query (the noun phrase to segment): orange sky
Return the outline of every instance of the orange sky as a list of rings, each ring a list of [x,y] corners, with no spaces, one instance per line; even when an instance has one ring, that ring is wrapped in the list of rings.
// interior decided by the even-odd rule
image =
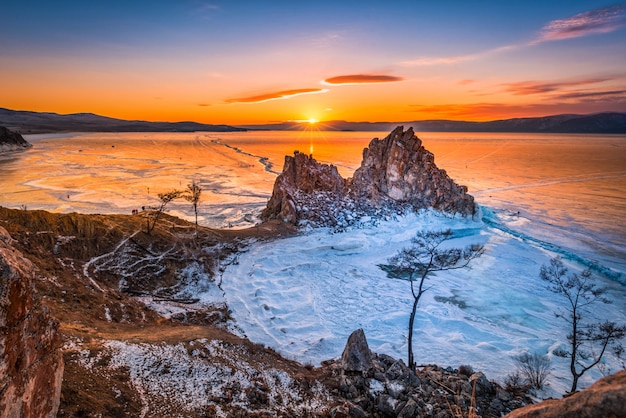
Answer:
[[[35,7],[27,0],[4,6],[4,20],[9,23],[0,27],[0,108],[65,113],[90,112],[117,118],[168,121],[191,120],[208,123],[247,124],[294,120],[405,121],[427,119],[485,120],[564,113],[590,113],[604,111],[626,111],[626,5],[595,1],[563,1],[498,5],[475,2],[446,1],[424,6],[415,1],[379,2],[319,2],[314,5],[277,1],[269,5],[251,1],[232,2],[191,0],[156,6],[151,2],[91,2],[61,1]]]

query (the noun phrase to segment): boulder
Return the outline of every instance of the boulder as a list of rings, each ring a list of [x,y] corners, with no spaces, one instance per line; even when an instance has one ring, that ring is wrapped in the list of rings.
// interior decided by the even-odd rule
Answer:
[[[586,389],[561,400],[547,400],[540,403],[517,409],[508,414],[504,418],[526,418],[537,417],[546,418],[569,417],[585,418],[602,417],[626,417],[626,371],[622,371],[603,378]]]
[[[17,151],[27,149],[33,146],[28,142],[18,133],[10,130],[4,127],[0,126],[0,153],[5,152]]]
[[[35,294],[34,283],[34,267],[23,255],[12,246],[12,239],[6,230],[0,226],[0,417],[55,417],[59,407],[61,386],[64,367],[61,349],[61,339],[58,329],[58,323],[52,318],[47,309],[40,304]]]
[[[344,349],[341,360],[342,369],[346,372],[367,372],[372,369],[373,365],[372,360],[372,355],[367,342],[363,329],[358,329],[349,336],[346,346]]]

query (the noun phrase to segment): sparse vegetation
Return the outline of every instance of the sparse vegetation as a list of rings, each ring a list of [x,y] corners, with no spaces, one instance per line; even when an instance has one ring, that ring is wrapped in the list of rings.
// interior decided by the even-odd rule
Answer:
[[[159,193],[158,196],[160,200],[160,205],[155,209],[149,212],[146,217],[147,221],[147,234],[150,235],[154,228],[158,220],[162,214],[165,210],[166,206],[172,201],[182,196],[183,192],[178,190],[173,190],[166,193]]]
[[[528,386],[537,389],[542,389],[544,386],[551,372],[551,364],[550,360],[547,356],[536,353],[531,354],[529,353],[526,353],[513,357],[518,367],[518,374],[524,378]]]
[[[567,334],[568,348],[555,350],[553,354],[570,360],[570,371],[573,378],[570,393],[574,393],[577,389],[579,378],[589,370],[599,364],[610,345],[617,345],[614,349],[619,351],[619,342],[626,334],[626,326],[617,324],[611,321],[597,322],[587,322],[591,314],[590,307],[596,303],[611,304],[610,300],[604,296],[607,289],[593,283],[590,269],[579,274],[573,273],[569,274],[560,257],[551,258],[549,265],[543,265],[540,271],[540,277],[548,283],[548,290],[561,295],[568,301],[565,308],[555,313],[557,317],[565,320],[569,328],[569,333]]]
[[[202,188],[194,181],[187,185],[187,189],[183,195],[185,199],[193,205],[195,216],[195,228],[196,238],[198,235],[198,204],[201,196]]]
[[[450,229],[442,231],[419,231],[411,241],[412,246],[403,249],[396,255],[388,259],[388,265],[381,266],[391,278],[409,280],[413,302],[408,327],[408,365],[411,370],[415,370],[415,363],[413,351],[413,333],[415,317],[418,304],[422,296],[430,287],[425,287],[426,280],[436,272],[465,268],[472,260],[481,256],[484,251],[483,245],[473,244],[463,248],[443,248],[443,243],[453,238],[453,233]],[[419,283],[416,289],[415,282]]]

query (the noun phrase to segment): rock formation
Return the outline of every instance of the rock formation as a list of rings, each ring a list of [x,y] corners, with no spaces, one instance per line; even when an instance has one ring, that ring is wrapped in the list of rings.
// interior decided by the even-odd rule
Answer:
[[[61,341],[57,323],[50,315],[46,308],[42,307],[36,298],[33,282],[34,270],[32,263],[11,245],[12,239],[6,230],[0,226],[0,417],[55,417],[59,407],[61,386],[64,368],[62,355],[60,349]]]
[[[276,180],[271,198],[261,216],[263,220],[279,219],[291,224],[307,222],[317,226],[345,227],[353,224],[363,217],[386,215],[427,208],[470,216],[475,210],[473,197],[467,193],[467,188],[456,184],[446,173],[435,165],[433,154],[426,150],[411,128],[404,132],[400,125],[383,139],[374,138],[364,150],[361,166],[355,171],[353,178],[343,179],[334,166],[317,163],[311,156],[296,152],[293,157],[286,156],[283,171]]]
[[[12,131],[4,127],[0,126],[0,153],[5,152],[15,151],[27,149],[33,146],[28,142],[18,133]]]
[[[444,170],[437,168],[434,162],[434,155],[423,147],[422,142],[414,133],[411,127],[405,131],[400,125],[382,140],[375,138],[363,152],[363,159],[360,167],[355,172],[352,181],[353,190],[357,197],[368,201],[374,206],[379,205],[388,198],[409,205],[415,209],[432,208],[451,213],[474,214],[474,198],[467,194],[467,188],[456,184]]]
[[[534,405],[530,405],[516,410],[506,416],[506,418],[528,418],[537,417],[546,418],[569,417],[589,418],[596,417],[626,417],[626,371],[622,371],[613,375],[605,377],[584,390],[561,400],[548,400]]]

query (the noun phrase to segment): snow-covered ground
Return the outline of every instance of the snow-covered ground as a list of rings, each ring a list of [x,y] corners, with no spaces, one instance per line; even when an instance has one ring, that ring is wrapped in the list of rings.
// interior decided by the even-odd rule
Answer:
[[[288,357],[307,363],[318,363],[323,360],[340,356],[350,332],[363,327],[372,350],[406,359],[408,321],[412,300],[408,282],[387,277],[379,266],[408,244],[417,231],[453,229],[455,237],[449,244],[460,247],[473,243],[485,244],[486,253],[472,262],[469,269],[441,272],[429,280],[429,288],[418,308],[414,338],[415,357],[418,363],[457,367],[465,363],[485,372],[489,378],[501,381],[516,368],[513,357],[525,352],[548,354],[555,369],[549,383],[553,391],[564,393],[571,381],[565,360],[551,355],[552,350],[566,343],[567,326],[553,314],[565,301],[559,296],[549,292],[539,276],[540,267],[556,254],[522,235],[509,233],[478,220],[455,218],[428,211],[382,222],[376,227],[357,228],[341,233],[324,230],[313,230],[299,236],[253,245],[225,272],[223,286],[227,301],[239,328],[253,341],[268,345]],[[610,287],[614,304],[594,307],[594,315],[626,324],[624,287],[612,280],[597,274],[597,280]],[[514,217],[505,225],[492,214],[485,214],[492,225],[523,230],[525,219]],[[596,369],[583,379],[580,386],[585,386],[601,376]],[[561,254],[572,272],[583,268],[577,261],[567,261],[568,254]],[[622,366],[613,357],[607,356],[607,367],[615,371]]]

